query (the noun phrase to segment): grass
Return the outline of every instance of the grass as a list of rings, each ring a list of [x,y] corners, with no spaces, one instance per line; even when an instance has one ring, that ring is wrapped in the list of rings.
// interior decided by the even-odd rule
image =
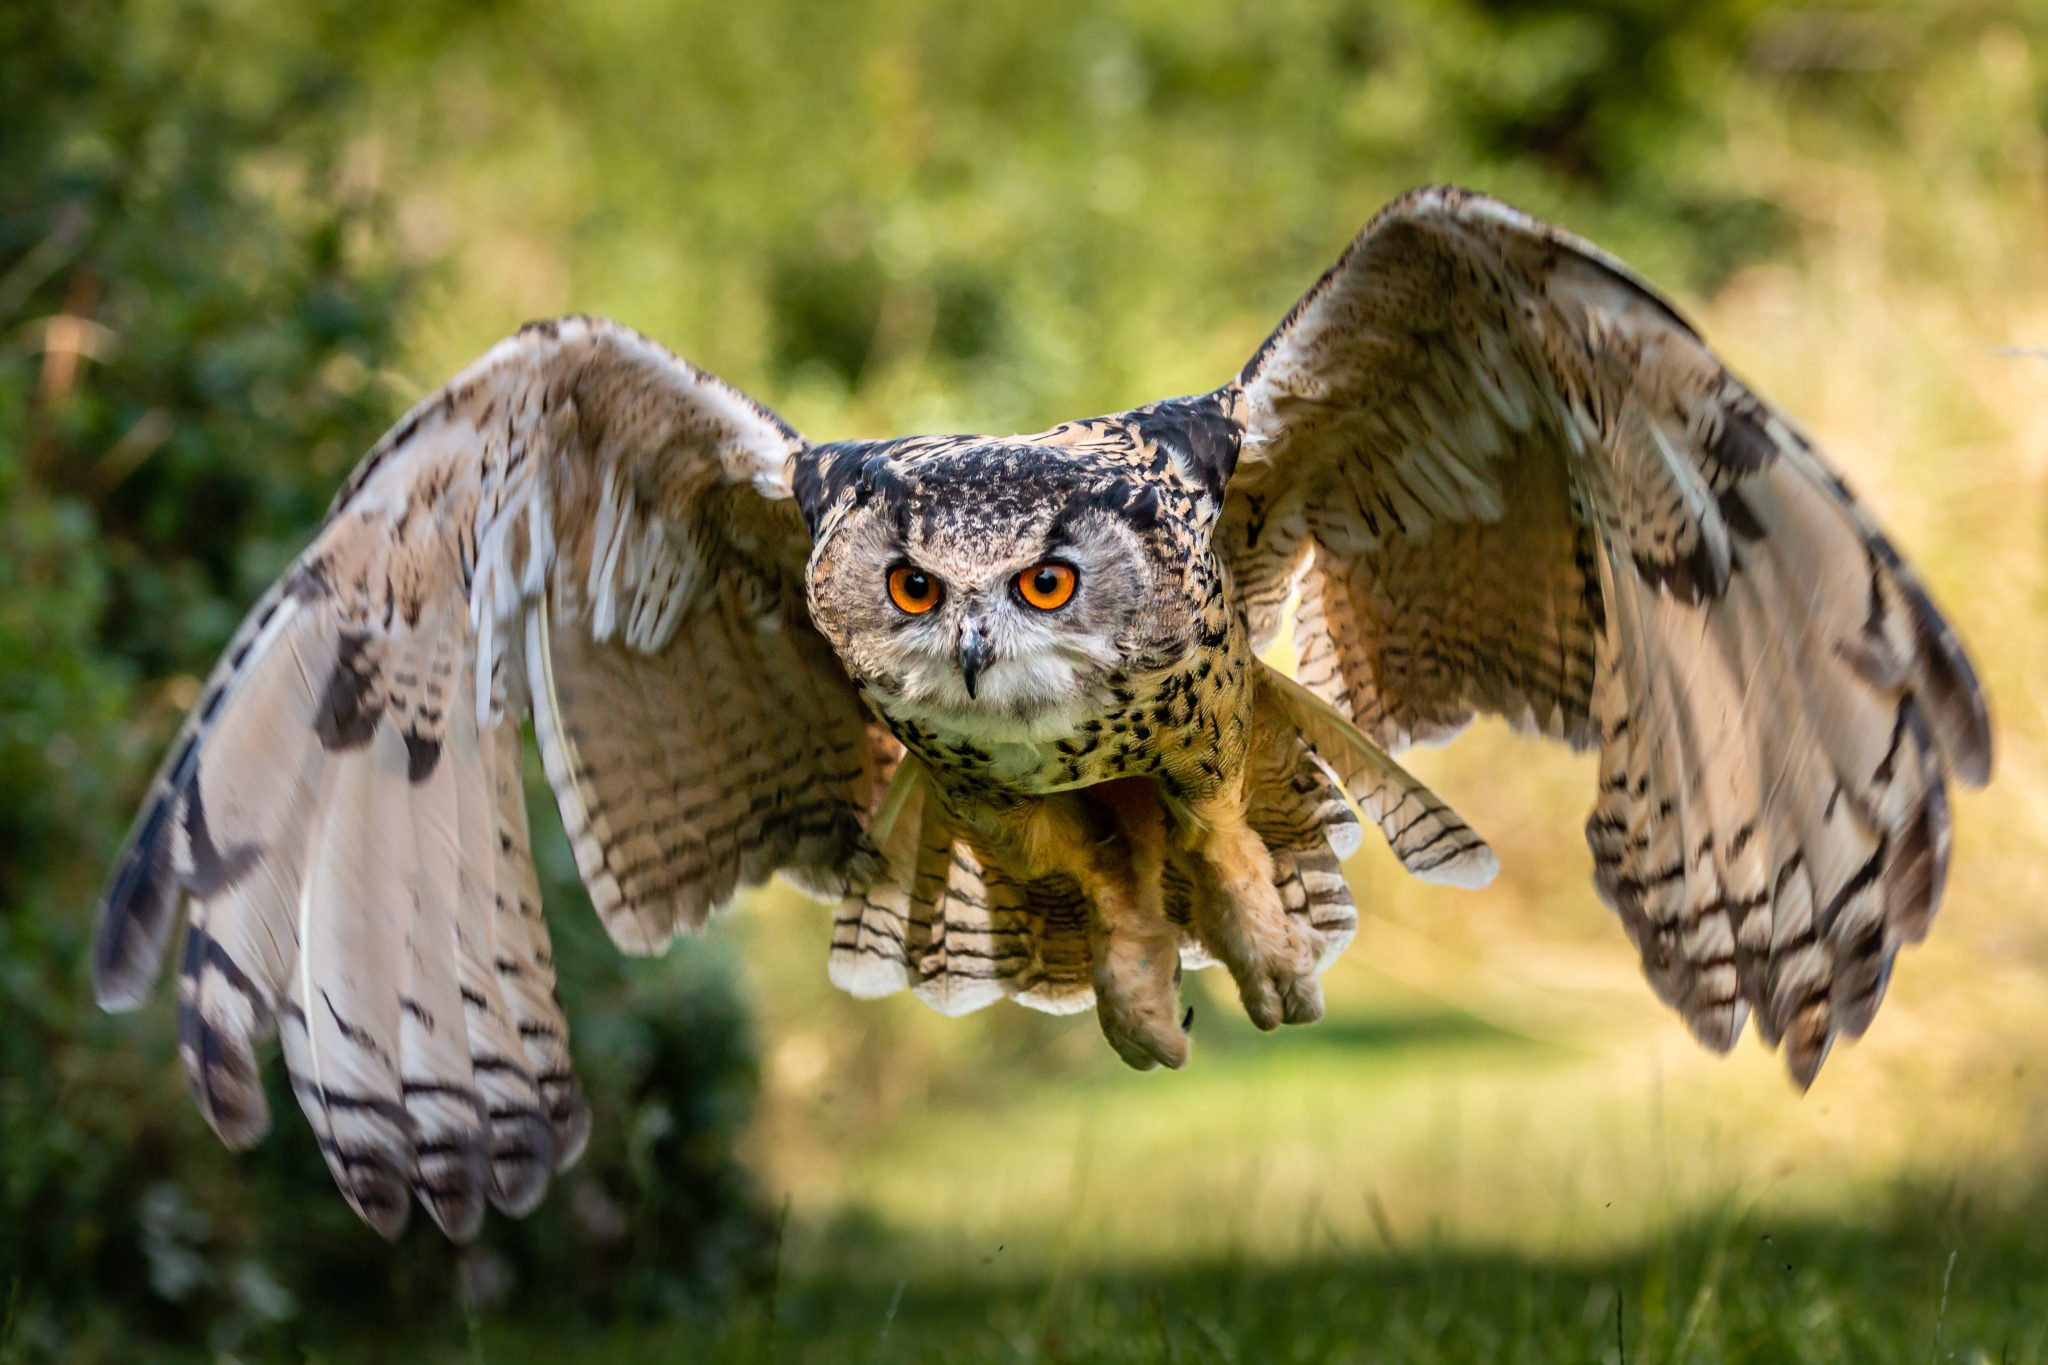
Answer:
[[[1425,969],[1388,933],[1384,965],[1338,971],[1329,1020],[1279,1040],[1256,1035],[1205,981],[1196,989],[1198,1061],[1178,1076],[1137,1076],[1095,1056],[1092,1022],[995,1020],[1040,1036],[1002,1068],[965,1082],[951,1060],[922,1063],[921,1019],[882,1008],[920,1092],[876,1124],[851,1086],[814,1074],[765,1116],[778,1150],[763,1163],[787,1206],[776,1285],[727,1312],[556,1333],[482,1312],[473,1339],[447,1355],[510,1362],[573,1358],[758,1362],[1777,1361],[2048,1361],[2048,1196],[2026,1154],[2033,1092],[2008,1064],[1933,1085],[1911,1058],[1917,1001],[1900,1001],[1901,1028],[1837,1057],[1810,1099],[1799,1100],[1757,1048],[1714,1060],[1628,997],[1532,998],[1504,982],[1470,984],[1475,1013],[1441,1004]],[[795,907],[765,907],[754,933],[787,936]]]
[[[1644,1249],[1597,1257],[1541,1258],[1445,1248],[1347,1252],[1277,1264],[1229,1259],[1084,1276],[978,1267],[930,1277],[869,1273],[796,1280],[777,1295],[775,1319],[624,1330],[596,1339],[481,1333],[479,1347],[489,1359],[540,1359],[580,1352],[616,1361],[699,1359],[802,1361],[1383,1361],[1724,1360],[2040,1360],[2048,1343],[2048,1324],[2028,1301],[2044,1268],[2042,1245],[2010,1224],[1993,1241],[1975,1224],[1971,1249],[1945,1248],[1928,1234],[1953,1215],[1932,1202],[1866,1226],[1764,1224],[1738,1217],[1687,1225]]]

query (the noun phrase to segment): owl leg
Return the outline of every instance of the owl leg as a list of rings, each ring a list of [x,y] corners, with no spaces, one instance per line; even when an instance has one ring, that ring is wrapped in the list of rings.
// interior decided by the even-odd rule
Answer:
[[[1088,797],[1053,797],[1034,803],[1020,825],[1003,831],[1014,858],[1033,875],[1066,874],[1083,886],[1090,908],[1090,944],[1098,1020],[1106,1038],[1123,1061],[1138,1070],[1184,1066],[1189,1054],[1189,1039],[1179,1020],[1180,931],[1166,916],[1162,880],[1167,844],[1164,814],[1148,782],[1132,781],[1091,788]]]
[[[1097,789],[1095,799],[1109,808],[1122,829],[1127,857],[1097,868],[1085,885],[1090,888],[1093,973],[1099,1022],[1108,1041],[1126,1063],[1142,1071],[1157,1063],[1176,1069],[1186,1063],[1190,1041],[1179,1020],[1180,931],[1166,916],[1163,883],[1166,849],[1165,817],[1147,783],[1131,788],[1105,783],[1110,790]]]
[[[1208,950],[1231,971],[1249,1018],[1261,1029],[1316,1021],[1325,1011],[1316,967],[1319,951],[1311,930],[1286,911],[1265,842],[1250,825],[1241,777],[1209,800],[1190,804],[1182,841],[1195,856],[1190,860],[1196,884],[1192,905],[1195,930]]]

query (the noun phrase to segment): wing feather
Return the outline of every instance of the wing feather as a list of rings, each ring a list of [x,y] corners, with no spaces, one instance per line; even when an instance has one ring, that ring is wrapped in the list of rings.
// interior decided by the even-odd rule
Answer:
[[[415,1193],[451,1238],[474,1234],[486,1201],[515,1214],[529,1210],[588,1135],[531,858],[519,763],[519,725],[530,704],[546,768],[594,903],[622,947],[655,952],[746,885],[782,869],[837,891],[872,858],[860,829],[877,788],[877,752],[857,697],[802,609],[802,571],[809,541],[788,484],[802,441],[765,410],[630,331],[595,319],[540,324],[505,342],[406,417],[350,475],[318,536],[238,631],[158,777],[101,906],[95,941],[95,988],[109,1009],[143,1000],[178,919],[189,925],[179,987],[181,1051],[200,1110],[228,1143],[246,1146],[267,1128],[256,1048],[278,1032],[295,1090],[343,1195],[382,1234],[398,1235]]]
[[[1640,950],[1650,982],[1710,1047],[1731,1047],[1751,1014],[1802,1085],[1810,1083],[1834,1038],[1869,1026],[1898,948],[1923,937],[1940,898],[1950,845],[1947,775],[1981,785],[1992,768],[1989,717],[1968,658],[1913,572],[1808,439],[1725,368],[1675,310],[1604,252],[1480,195],[1430,188],[1397,200],[1365,230],[1225,391],[1245,430],[1216,537],[1263,638],[1293,586],[1303,685],[1387,751],[1451,737],[1478,712],[1600,753],[1598,794],[1586,828],[1599,888]]]
[[[1465,887],[1482,887],[1492,882],[1499,864],[1489,845],[1446,803],[1363,734],[1343,712],[1275,669],[1260,663],[1257,683],[1317,756],[1327,764],[1410,873],[1428,882]]]
[[[401,1012],[393,975],[402,958],[407,921],[386,879],[404,879],[413,870],[412,837],[403,808],[379,797],[405,772],[405,746],[394,731],[384,728],[363,747],[338,759],[315,811],[308,864],[299,886],[293,930],[298,948],[282,1028],[283,1050],[297,1096],[339,1188],[356,1213],[387,1238],[402,1232],[410,1205],[414,1143],[399,1070]]]
[[[589,1135],[589,1112],[568,1053],[568,1025],[556,988],[556,972],[532,858],[517,730],[502,725],[491,736],[477,736],[477,754],[489,794],[494,842],[491,872],[498,936],[498,960],[514,964],[499,971],[507,1005],[551,1128],[556,1169],[565,1169],[580,1156]],[[465,711],[455,718],[459,728],[474,735],[474,717]]]
[[[475,794],[459,773],[472,740],[449,725],[448,761],[438,763],[412,794],[415,865],[404,979],[399,989],[402,1095],[415,1132],[413,1190],[446,1235],[465,1241],[480,1228],[491,1174],[491,1116],[474,1068],[459,972],[463,862],[477,831],[464,829],[463,797]]]

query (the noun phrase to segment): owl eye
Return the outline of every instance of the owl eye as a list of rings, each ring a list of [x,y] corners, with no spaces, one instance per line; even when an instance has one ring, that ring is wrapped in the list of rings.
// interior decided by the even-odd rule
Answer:
[[[893,604],[908,615],[920,615],[930,610],[938,604],[941,594],[939,583],[925,572],[910,565],[898,565],[889,570],[887,580],[888,591]]]
[[[1039,610],[1052,611],[1064,606],[1073,596],[1078,582],[1078,573],[1071,565],[1057,561],[1047,561],[1021,572],[1015,580],[1016,590],[1025,603]]]

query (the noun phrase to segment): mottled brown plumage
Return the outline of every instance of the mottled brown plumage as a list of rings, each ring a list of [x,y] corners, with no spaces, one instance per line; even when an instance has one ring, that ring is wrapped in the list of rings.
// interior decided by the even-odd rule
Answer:
[[[1991,771],[1990,723],[1965,655],[1916,578],[1803,434],[1727,371],[1672,308],[1600,251],[1478,195],[1430,188],[1390,205],[1222,389],[1019,437],[935,437],[811,446],[757,405],[621,326],[581,318],[527,328],[416,409],[364,460],[311,545],[238,633],[158,779],[101,907],[94,966],[103,1004],[137,1004],[181,918],[180,1047],[201,1112],[235,1146],[267,1128],[255,1048],[278,1033],[297,1094],[345,1197],[378,1230],[395,1236],[415,1195],[452,1237],[472,1235],[488,1202],[522,1213],[580,1148],[589,1121],[571,1069],[518,783],[519,723],[528,713],[591,900],[622,949],[653,953],[777,870],[833,899],[832,979],[863,996],[906,988],[948,1013],[1007,997],[1055,1012],[1095,1006],[1109,1042],[1134,1066],[1185,1061],[1178,970],[1219,961],[1262,1027],[1319,1016],[1318,976],[1357,929],[1339,864],[1361,837],[1347,793],[1414,874],[1469,887],[1494,874],[1492,851],[1391,756],[1486,713],[1601,754],[1590,840],[1597,878],[1659,990],[1708,1046],[1731,1047],[1750,1013],[1804,1085],[1836,1037],[1868,1026],[1898,947],[1925,934],[1947,873],[1947,774],[1981,784]],[[1299,682],[1257,661],[1292,604]]]

